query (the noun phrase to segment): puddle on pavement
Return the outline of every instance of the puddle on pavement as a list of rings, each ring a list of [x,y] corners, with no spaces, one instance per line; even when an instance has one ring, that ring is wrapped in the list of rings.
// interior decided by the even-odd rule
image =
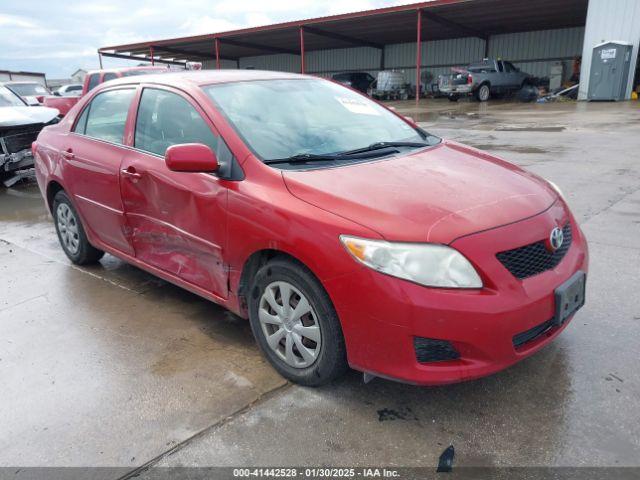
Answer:
[[[496,132],[497,131],[528,132],[561,132],[565,130],[567,126],[561,125],[499,125],[495,127]]]
[[[481,150],[494,151],[505,151],[517,153],[528,154],[538,154],[543,155],[549,153],[549,150],[537,147],[524,145],[520,146],[515,145],[501,144],[476,143],[472,141],[466,140],[464,143],[468,145]]]
[[[35,182],[25,182],[8,189],[0,188],[0,221],[14,221],[22,223],[41,223],[48,222],[50,218],[49,212],[46,209],[43,199]]]

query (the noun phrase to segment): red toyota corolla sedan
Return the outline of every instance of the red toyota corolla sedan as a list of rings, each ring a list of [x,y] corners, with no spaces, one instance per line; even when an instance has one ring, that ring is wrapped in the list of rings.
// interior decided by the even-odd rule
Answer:
[[[540,349],[558,335],[584,302],[588,254],[585,238],[556,186],[535,175],[485,152],[432,136],[407,119],[352,90],[324,79],[285,73],[231,70],[191,72],[125,78],[104,84],[82,99],[59,124],[44,129],[33,146],[39,186],[54,219],[59,239],[67,256],[76,264],[96,263],[106,252],[213,301],[250,320],[253,332],[268,361],[286,378],[304,385],[321,385],[341,375],[349,366],[370,375],[425,385],[443,384],[481,377],[511,365]]]

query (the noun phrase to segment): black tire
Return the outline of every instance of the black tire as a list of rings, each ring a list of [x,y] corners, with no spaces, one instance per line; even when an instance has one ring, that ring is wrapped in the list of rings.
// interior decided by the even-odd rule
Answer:
[[[457,102],[459,99],[460,98],[456,95],[448,95],[448,100],[452,102]]]
[[[102,258],[104,252],[92,246],[89,242],[79,216],[77,212],[66,193],[60,190],[54,197],[53,206],[53,216],[56,230],[61,247],[69,259],[75,264],[80,265],[84,265],[96,263]],[[63,237],[59,215],[61,205],[65,205],[70,213],[69,222],[73,221],[77,226],[77,247],[75,250],[68,246]]]
[[[330,299],[323,287],[308,269],[295,261],[285,258],[274,258],[258,270],[250,286],[248,300],[250,322],[253,333],[264,355],[275,369],[285,378],[295,383],[305,386],[318,386],[326,384],[343,375],[348,369],[345,344],[339,319]],[[292,285],[304,295],[315,313],[321,336],[320,348],[314,363],[304,368],[298,368],[291,366],[278,356],[268,343],[260,321],[258,311],[265,289],[274,282],[285,282]]]
[[[489,100],[491,96],[490,85],[486,83],[484,83],[478,87],[475,92],[475,96],[477,100],[481,102],[485,102]]]

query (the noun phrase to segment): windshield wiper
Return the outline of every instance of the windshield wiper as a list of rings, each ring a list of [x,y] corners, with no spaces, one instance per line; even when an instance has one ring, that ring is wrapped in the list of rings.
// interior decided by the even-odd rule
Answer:
[[[369,153],[381,150],[391,149],[391,152],[385,153],[397,153],[399,147],[408,147],[417,148],[430,146],[430,144],[421,142],[376,142],[366,147],[340,152],[329,154],[323,154],[301,153],[285,158],[264,160],[264,164],[295,163],[304,163],[316,161],[331,161],[357,158],[361,156],[365,158],[376,155]]]
[[[297,154],[290,157],[277,159],[270,159],[264,160],[264,164],[294,163],[303,163],[315,161],[329,161],[334,160],[340,156],[335,154],[322,154],[300,153],[302,154]]]
[[[407,147],[417,148],[430,146],[430,144],[422,142],[403,142],[400,141],[396,142],[377,142],[365,147],[348,151],[340,152],[339,156],[349,156],[373,151],[378,150],[390,148]]]

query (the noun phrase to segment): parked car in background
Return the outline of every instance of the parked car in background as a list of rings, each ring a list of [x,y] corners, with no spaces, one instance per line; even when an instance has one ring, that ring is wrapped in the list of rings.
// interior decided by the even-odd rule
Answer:
[[[107,81],[112,80],[117,78],[155,73],[167,72],[169,70],[165,67],[144,66],[140,67],[132,67],[89,71],[85,77],[80,95],[72,96],[49,96],[44,98],[43,103],[46,106],[57,109],[61,117],[65,116],[68,112],[78,101],[82,97],[99,85]]]
[[[485,59],[481,62],[473,63],[466,67],[454,68],[452,74],[440,75],[438,84],[440,92],[446,95],[452,101],[456,101],[462,96],[474,95],[478,101],[488,101],[492,95],[514,92],[518,91],[532,79],[531,75],[521,71],[510,62],[496,59]]]
[[[121,79],[100,86],[83,98],[58,125],[44,129],[34,145],[38,185],[53,218],[62,249],[74,264],[97,262],[106,252],[224,306],[250,321],[251,328],[268,361],[286,378],[304,385],[322,385],[344,373],[348,365],[365,373],[423,385],[454,383],[495,373],[537,352],[563,331],[583,303],[588,256],[585,238],[557,187],[534,174],[490,154],[431,135],[406,118],[363,95],[326,79],[295,74],[241,70],[211,70]]]
[[[332,76],[333,80],[347,86],[366,94],[368,89],[375,80],[375,78],[370,74],[366,72],[348,72],[346,73],[339,73]]]
[[[55,91],[54,95],[58,96],[67,97],[81,97],[83,89],[83,84],[70,84],[62,86]]]
[[[57,122],[58,110],[39,106],[30,106],[19,96],[4,85],[0,85],[0,180],[6,186],[10,186],[25,176],[33,165],[33,158],[31,148],[32,143],[44,127]]]
[[[16,94],[20,96],[28,105],[40,105],[45,97],[52,94],[48,88],[38,82],[20,81],[10,81],[3,84]]]

